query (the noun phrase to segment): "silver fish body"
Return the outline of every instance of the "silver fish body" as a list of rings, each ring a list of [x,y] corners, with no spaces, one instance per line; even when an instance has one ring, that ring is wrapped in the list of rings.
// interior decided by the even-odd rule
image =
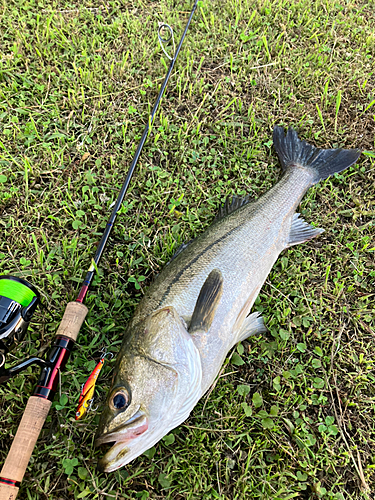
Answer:
[[[153,445],[163,436],[186,419],[193,407],[214,381],[229,350],[238,342],[252,334],[266,331],[263,321],[257,313],[249,314],[252,306],[275,261],[282,250],[319,235],[322,231],[307,224],[296,213],[296,209],[306,191],[319,180],[348,167],[356,161],[360,153],[356,150],[320,150],[300,140],[291,128],[285,137],[283,129],[275,127],[274,142],[285,172],[280,181],[255,202],[237,199],[223,207],[219,218],[201,235],[183,249],[158,276],[141,301],[127,329],[122,347],[118,357],[112,386],[97,432],[97,444],[115,443],[98,465],[108,473],[128,463]]]

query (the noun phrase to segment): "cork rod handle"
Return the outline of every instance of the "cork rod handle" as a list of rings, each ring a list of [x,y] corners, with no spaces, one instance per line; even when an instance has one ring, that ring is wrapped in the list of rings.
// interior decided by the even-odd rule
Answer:
[[[0,500],[14,500],[17,494],[36,443],[53,401],[36,396],[30,396],[16,434],[0,474]],[[85,305],[75,302],[70,302],[67,306],[64,315],[57,331],[57,335],[62,335],[70,338],[76,340],[79,331],[88,311]]]
[[[62,335],[70,338],[75,341],[76,341],[78,334],[87,314],[88,310],[84,304],[77,302],[69,302],[67,306],[60,324],[58,329],[56,335]]]

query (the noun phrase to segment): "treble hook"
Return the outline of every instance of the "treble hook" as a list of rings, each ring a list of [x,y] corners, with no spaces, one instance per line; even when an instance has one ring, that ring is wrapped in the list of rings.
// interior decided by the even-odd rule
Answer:
[[[174,36],[173,30],[170,25],[169,25],[165,23],[159,23],[158,32],[158,39],[161,47],[164,53],[167,57],[168,59],[172,61],[175,57],[176,52]],[[166,50],[164,46],[164,45],[168,44],[172,39],[173,47],[173,57],[170,56]],[[168,38],[164,38],[162,34],[162,33],[165,29],[169,32],[169,36]]]
[[[94,409],[93,407],[94,399],[96,398],[91,398],[93,399],[89,400],[89,405],[87,411],[89,412],[93,411],[94,412],[98,410],[99,406],[98,404]]]
[[[109,361],[113,359],[114,355],[112,352],[108,351],[107,350],[106,346],[104,346],[99,352],[103,353],[102,354],[100,359],[103,360],[107,357]]]

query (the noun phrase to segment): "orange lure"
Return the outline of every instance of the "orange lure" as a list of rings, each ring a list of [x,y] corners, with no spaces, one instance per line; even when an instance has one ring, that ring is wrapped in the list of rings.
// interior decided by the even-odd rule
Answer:
[[[104,364],[105,358],[108,354],[108,353],[104,353],[99,362],[94,369],[84,385],[82,387],[75,418],[77,420],[81,419],[87,412],[91,407],[93,400],[93,396],[94,394],[96,381]],[[114,354],[110,353],[111,359]]]

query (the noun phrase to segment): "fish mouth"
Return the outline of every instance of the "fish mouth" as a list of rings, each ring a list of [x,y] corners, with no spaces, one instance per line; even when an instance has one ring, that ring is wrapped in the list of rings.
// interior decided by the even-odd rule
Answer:
[[[123,424],[119,426],[112,431],[104,434],[95,440],[95,447],[99,447],[103,445],[108,445],[113,444],[107,452],[98,462],[98,469],[103,472],[110,472],[118,468],[126,463],[126,459],[122,460],[124,456],[128,453],[128,448],[126,445],[146,432],[149,426],[149,422],[146,414],[141,411],[137,411],[132,417]]]

